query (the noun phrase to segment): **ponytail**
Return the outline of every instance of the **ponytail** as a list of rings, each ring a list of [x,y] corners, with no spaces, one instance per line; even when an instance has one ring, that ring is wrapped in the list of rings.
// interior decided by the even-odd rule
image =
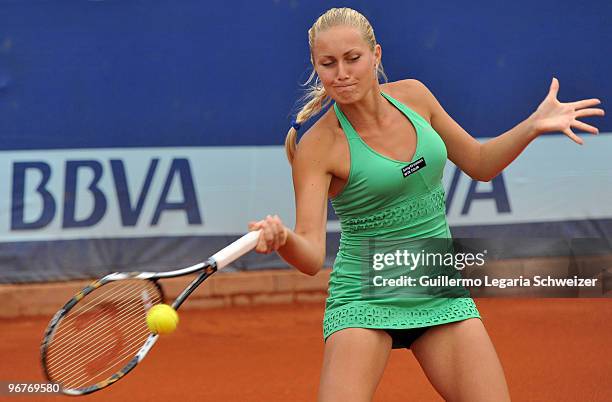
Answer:
[[[310,87],[303,99],[305,102],[301,109],[298,113],[287,134],[285,141],[285,149],[289,163],[292,164],[297,147],[297,131],[302,123],[307,121],[313,116],[317,114],[331,102],[331,98],[327,94],[323,86],[317,80],[316,84]],[[313,74],[308,82],[310,82],[314,74],[313,70]]]

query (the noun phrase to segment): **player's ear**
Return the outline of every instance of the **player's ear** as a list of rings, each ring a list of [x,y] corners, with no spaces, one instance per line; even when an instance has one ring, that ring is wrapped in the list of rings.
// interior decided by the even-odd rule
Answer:
[[[375,65],[377,67],[381,64],[382,56],[382,48],[380,44],[376,44],[375,46],[374,53],[376,62]]]

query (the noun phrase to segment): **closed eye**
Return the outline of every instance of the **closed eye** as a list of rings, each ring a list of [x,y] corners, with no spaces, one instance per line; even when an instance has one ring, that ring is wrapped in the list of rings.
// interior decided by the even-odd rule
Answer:
[[[356,56],[349,59],[348,60],[348,61],[353,62],[357,61],[360,57],[361,56]],[[333,62],[329,62],[327,63],[321,63],[322,66],[329,66],[335,63]]]

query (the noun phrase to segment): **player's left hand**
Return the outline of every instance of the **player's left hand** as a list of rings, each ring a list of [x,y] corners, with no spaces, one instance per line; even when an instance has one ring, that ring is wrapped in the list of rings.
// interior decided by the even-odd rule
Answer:
[[[547,132],[562,132],[575,142],[582,145],[584,141],[572,131],[572,127],[595,135],[599,133],[598,128],[577,120],[579,118],[593,116],[603,116],[605,113],[602,108],[592,108],[602,102],[598,99],[587,99],[573,102],[563,103],[558,100],[557,96],[559,89],[559,81],[553,77],[548,95],[533,114],[531,117],[534,123],[534,127],[538,135]]]

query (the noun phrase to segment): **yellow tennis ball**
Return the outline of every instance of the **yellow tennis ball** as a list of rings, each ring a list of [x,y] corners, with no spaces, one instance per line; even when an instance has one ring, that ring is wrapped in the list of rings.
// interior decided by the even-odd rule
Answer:
[[[159,304],[152,307],[147,313],[146,319],[147,325],[150,331],[157,334],[167,334],[171,333],[176,329],[179,319],[177,312],[170,306],[166,304]]]

